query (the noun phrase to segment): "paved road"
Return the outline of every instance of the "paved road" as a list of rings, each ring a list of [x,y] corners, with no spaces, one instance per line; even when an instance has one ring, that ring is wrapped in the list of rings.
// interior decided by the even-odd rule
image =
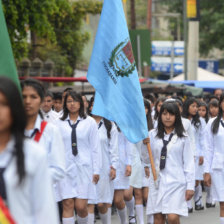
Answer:
[[[219,222],[219,208],[218,203],[217,203],[215,208],[206,209],[202,211],[195,211],[186,218],[181,218],[181,224],[218,224]],[[116,214],[112,216],[112,224],[120,224],[117,214]],[[99,220],[95,223],[100,224],[101,224],[101,222]],[[205,198],[205,195],[202,197]]]

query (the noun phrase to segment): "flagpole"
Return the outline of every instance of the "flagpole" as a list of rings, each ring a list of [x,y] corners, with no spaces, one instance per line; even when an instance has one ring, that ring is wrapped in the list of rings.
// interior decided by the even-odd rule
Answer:
[[[153,175],[153,177],[156,187],[158,187],[157,184],[157,176],[155,166],[153,157],[151,148],[150,143],[147,143],[147,147],[150,161],[152,173]]]

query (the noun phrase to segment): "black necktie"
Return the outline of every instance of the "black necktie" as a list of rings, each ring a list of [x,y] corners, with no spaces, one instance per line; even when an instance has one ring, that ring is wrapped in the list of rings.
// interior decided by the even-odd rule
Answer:
[[[72,152],[74,156],[77,156],[78,152],[77,145],[76,130],[77,126],[80,121],[79,119],[75,124],[72,125],[70,121],[71,120],[68,120],[70,127],[71,125],[72,131],[71,136]]]
[[[224,123],[221,119],[221,123],[224,129]]]
[[[98,129],[100,129],[101,125],[102,127],[103,122],[101,120],[98,126]]]
[[[32,139],[37,132],[38,132],[38,131],[37,127],[36,129],[34,129],[30,137]]]
[[[6,192],[5,183],[4,179],[3,174],[5,170],[5,168],[0,168],[0,195],[3,199],[5,202],[7,198]]]
[[[173,133],[171,133],[168,141],[163,139],[163,145],[161,153],[160,162],[160,170],[164,169],[165,168],[167,153],[167,146],[168,144],[171,140],[173,136]]]

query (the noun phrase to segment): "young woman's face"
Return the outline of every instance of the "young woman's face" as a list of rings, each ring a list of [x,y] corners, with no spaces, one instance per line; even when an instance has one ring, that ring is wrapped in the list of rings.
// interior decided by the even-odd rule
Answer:
[[[199,116],[205,118],[206,114],[206,107],[204,106],[200,106],[198,109]]]
[[[157,108],[156,108],[159,114],[162,104],[164,103],[161,101],[157,104]]]
[[[9,108],[8,102],[4,94],[0,92],[0,133],[2,133],[6,131],[9,131],[11,127],[12,123],[12,119],[10,107]]]
[[[33,87],[29,86],[25,86],[22,91],[23,99],[24,103],[25,111],[28,117],[30,116],[34,116],[38,114],[41,104],[41,99],[37,92]]]
[[[79,102],[75,100],[70,96],[67,97],[66,105],[69,112],[70,113],[78,113],[80,109],[80,102]]]
[[[211,105],[209,108],[209,112],[211,116],[212,117],[216,117],[217,116],[219,111],[219,107],[216,107]]]
[[[189,107],[188,111],[191,116],[195,116],[198,110],[198,106],[196,102],[195,102],[193,103],[189,106]]]
[[[164,110],[161,116],[161,119],[164,126],[165,127],[169,128],[174,127],[175,119],[175,115],[170,113],[166,110]]]

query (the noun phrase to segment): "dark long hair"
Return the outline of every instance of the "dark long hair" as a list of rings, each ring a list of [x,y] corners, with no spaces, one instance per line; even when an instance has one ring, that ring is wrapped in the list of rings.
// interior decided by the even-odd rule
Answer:
[[[199,128],[201,124],[200,117],[197,111],[196,115],[192,116],[193,115],[189,114],[189,108],[191,104],[196,103],[197,103],[198,106],[198,102],[197,99],[196,99],[193,97],[190,98],[188,98],[184,103],[183,107],[183,111],[182,116],[185,118],[189,119],[189,115],[190,116],[192,117],[192,121],[191,122],[197,129]]]
[[[200,107],[204,106],[206,109],[206,113],[204,118],[206,122],[207,123],[209,119],[209,115],[208,106],[205,102],[199,102],[199,107]]]
[[[103,120],[105,127],[107,131],[107,136],[109,140],[111,138],[112,122],[105,118],[103,118]],[[92,96],[90,99],[90,100],[87,110],[88,115],[92,116],[92,111],[89,109],[93,106],[94,102],[94,97],[96,96]]]
[[[151,106],[149,100],[145,99],[144,100],[144,104],[145,108],[149,109],[148,110],[148,114],[147,112],[146,116],[148,129],[149,132],[152,128],[153,130],[153,124],[151,114]]]
[[[11,134],[14,136],[15,140],[15,145],[14,150],[13,152],[16,159],[17,168],[17,172],[19,177],[19,183],[23,183],[22,182],[26,174],[25,171],[25,161],[23,148],[24,140],[24,133],[27,121],[21,95],[16,85],[9,79],[4,77],[0,77],[0,92],[6,97],[11,114],[12,119]]]
[[[26,87],[31,87],[36,91],[39,96],[41,100],[41,102],[43,102],[45,95],[45,89],[43,85],[37,80],[30,78],[27,79],[21,82],[21,86],[22,90]],[[43,116],[40,110],[39,109],[39,114],[43,120]]]
[[[155,111],[154,120],[158,120],[157,119],[159,115],[159,112],[157,111],[157,107],[159,103],[160,102],[164,102],[166,99],[166,97],[162,96],[163,97],[159,97],[156,102],[155,105]]]
[[[219,111],[218,115],[215,119],[212,124],[212,130],[213,134],[217,134],[219,127],[221,118],[222,118],[224,112],[221,107],[221,104],[224,100],[224,93],[222,93],[222,94],[219,101]]]
[[[64,113],[61,119],[61,120],[65,120],[68,116],[69,114],[69,110],[67,108],[67,100],[68,96],[71,96],[73,99],[74,100],[80,103],[79,115],[80,117],[85,119],[86,117],[85,111],[84,109],[84,105],[81,94],[77,93],[74,91],[68,91],[66,94],[64,101],[63,110]]]
[[[175,115],[175,119],[174,128],[176,133],[178,137],[184,137],[184,128],[182,123],[181,116],[178,106],[176,103],[177,102],[164,102],[160,110],[160,111],[158,119],[157,136],[157,137],[162,138],[164,138],[164,134],[165,130],[164,126],[162,122],[162,113],[165,111],[169,112],[171,114]]]

